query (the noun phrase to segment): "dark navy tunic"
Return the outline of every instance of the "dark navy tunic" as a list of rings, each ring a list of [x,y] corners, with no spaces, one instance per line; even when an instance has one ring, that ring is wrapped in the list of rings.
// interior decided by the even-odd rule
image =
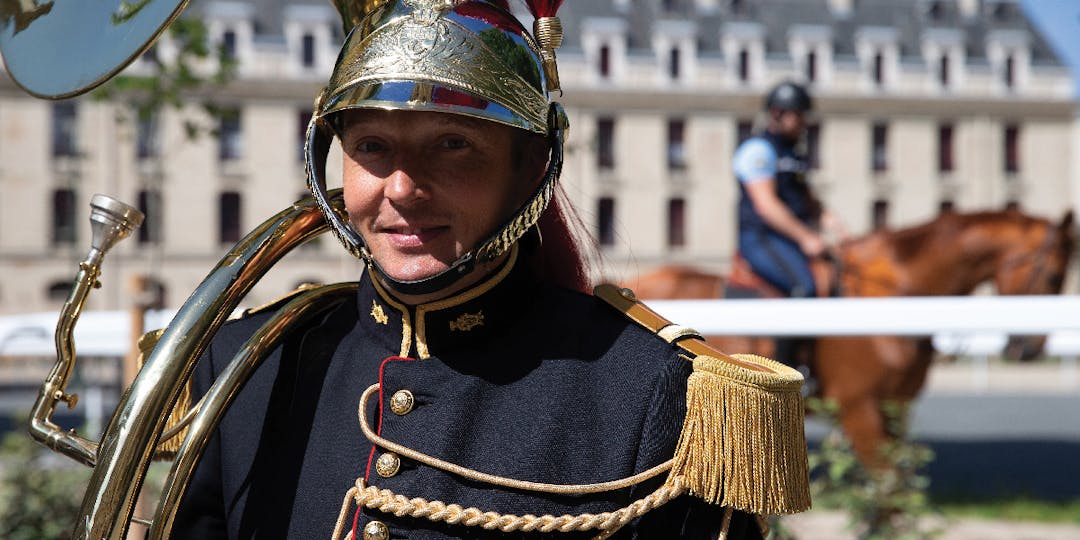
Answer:
[[[372,384],[382,385],[364,413],[382,437],[443,460],[486,473],[527,481],[561,484],[585,484],[621,479],[671,459],[685,414],[686,381],[692,366],[675,348],[627,319],[600,299],[541,283],[525,265],[512,260],[486,281],[450,299],[413,307],[401,306],[366,275],[361,279],[356,298],[288,337],[243,388],[203,456],[177,516],[173,538],[330,538],[346,492],[363,476],[372,485],[403,495],[513,515],[574,514],[614,511],[651,492],[664,481],[664,474],[635,488],[590,495],[553,495],[506,489],[468,480],[404,458],[398,472],[387,479],[376,473],[374,462],[383,452],[367,440],[359,429],[358,410],[361,394]],[[717,538],[726,509],[684,495],[623,528],[614,538]],[[391,538],[592,538],[597,532],[555,533],[499,533],[362,509],[357,517],[358,534],[371,519],[387,524]],[[243,342],[270,314],[260,313],[230,324],[216,337],[194,376],[195,396],[201,395]],[[758,525],[754,517],[735,511],[728,538],[759,538]],[[415,397],[412,410],[402,415],[391,412],[388,400],[403,389]],[[358,509],[350,504],[349,528]]]

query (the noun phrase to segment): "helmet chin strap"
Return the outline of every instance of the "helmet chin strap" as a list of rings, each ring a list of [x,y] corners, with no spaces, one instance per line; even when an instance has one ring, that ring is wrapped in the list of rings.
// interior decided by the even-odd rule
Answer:
[[[398,293],[406,295],[427,295],[446,289],[473,271],[478,263],[485,264],[495,260],[504,253],[536,223],[553,196],[555,184],[560,176],[563,162],[563,144],[568,123],[564,111],[559,103],[551,103],[548,116],[548,138],[550,155],[546,171],[542,180],[531,196],[512,216],[505,224],[455,261],[445,271],[419,280],[399,280],[390,276],[376,261],[359,232],[349,223],[347,214],[342,208],[332,205],[327,194],[325,175],[326,160],[333,137],[329,127],[320,125],[320,119],[314,117],[308,126],[306,153],[307,182],[313,196],[336,236],[350,253],[364,261],[384,285]]]

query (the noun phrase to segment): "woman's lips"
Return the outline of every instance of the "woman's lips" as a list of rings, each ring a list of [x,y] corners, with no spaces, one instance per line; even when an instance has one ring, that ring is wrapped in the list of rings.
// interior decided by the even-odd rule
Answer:
[[[384,232],[389,239],[391,244],[399,248],[412,248],[421,247],[425,244],[434,240],[449,230],[449,226],[438,226],[436,227],[415,227],[386,229]]]

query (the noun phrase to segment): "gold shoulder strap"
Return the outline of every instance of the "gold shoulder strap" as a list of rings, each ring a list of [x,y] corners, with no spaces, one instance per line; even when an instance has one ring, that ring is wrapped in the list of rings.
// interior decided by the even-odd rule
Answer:
[[[728,355],[708,345],[697,332],[670,322],[635,298],[631,290],[605,284],[594,288],[594,294],[637,323],[687,352],[687,358],[693,362],[693,372],[688,380],[687,412],[668,482],[678,479],[687,485],[691,493],[709,502],[760,514],[796,513],[810,508],[808,470],[801,389],[803,378],[799,372],[776,361],[753,355]]]

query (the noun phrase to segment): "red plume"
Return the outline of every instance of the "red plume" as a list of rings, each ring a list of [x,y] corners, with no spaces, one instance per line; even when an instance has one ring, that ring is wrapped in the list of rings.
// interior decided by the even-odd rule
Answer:
[[[534,18],[547,17],[552,17],[556,16],[558,10],[561,6],[564,0],[526,0],[527,5]]]

